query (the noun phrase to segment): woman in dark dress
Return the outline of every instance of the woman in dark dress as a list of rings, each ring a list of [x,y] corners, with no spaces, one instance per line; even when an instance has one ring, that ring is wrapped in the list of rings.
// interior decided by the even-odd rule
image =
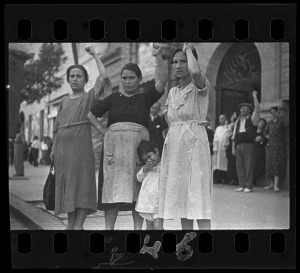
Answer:
[[[278,107],[275,106],[270,109],[271,114],[273,118],[269,121],[267,129],[267,136],[268,142],[266,152],[266,175],[267,179],[271,180],[271,184],[264,189],[274,189],[277,193],[279,190],[279,179],[285,175],[286,158],[285,149],[285,127],[283,118],[280,116]]]
[[[102,165],[100,162],[98,193],[98,210],[105,210],[105,226],[107,230],[113,230],[119,210],[132,210],[135,231],[136,230],[142,229],[143,219],[134,208],[138,195],[141,184],[137,182],[136,175],[142,163],[139,159],[137,153],[137,147],[142,139],[149,140],[148,125],[148,119],[151,106],[162,96],[167,80],[167,71],[163,60],[161,56],[161,49],[160,45],[156,44],[153,49],[153,55],[157,56],[158,72],[158,79],[150,88],[143,93],[139,92],[139,86],[142,80],[142,74],[137,64],[129,63],[124,66],[121,71],[122,91],[117,93],[113,93],[102,100],[95,101],[88,116],[93,125],[101,132],[103,129],[97,118],[101,117],[108,111],[107,133],[105,132]]]
[[[265,146],[267,141],[266,137],[266,133],[265,130],[267,125],[267,121],[263,118],[261,118],[258,124],[257,133],[256,137],[254,141],[254,185],[255,185],[257,181],[265,172],[265,165],[266,157]]]

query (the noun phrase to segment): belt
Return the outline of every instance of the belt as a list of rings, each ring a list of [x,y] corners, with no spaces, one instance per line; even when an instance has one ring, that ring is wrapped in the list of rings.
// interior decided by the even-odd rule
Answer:
[[[196,120],[187,120],[183,121],[179,120],[180,121],[175,121],[170,123],[170,126],[185,125],[189,124],[189,125],[193,123],[198,123],[200,125],[205,125],[206,123],[210,123],[209,122],[205,120],[206,121]]]
[[[79,122],[71,123],[59,126],[58,125],[59,130],[61,128],[67,127],[68,128],[72,126],[75,126],[83,124],[90,124],[90,122],[88,121],[83,121]]]
[[[109,130],[112,131],[130,131],[141,132],[145,130],[147,130],[145,126],[132,122],[118,122],[111,125],[110,124]]]

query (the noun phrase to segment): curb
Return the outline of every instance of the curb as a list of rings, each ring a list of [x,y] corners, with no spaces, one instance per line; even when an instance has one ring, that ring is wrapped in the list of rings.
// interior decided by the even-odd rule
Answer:
[[[62,230],[66,229],[66,226],[59,220],[58,219],[47,212],[42,210],[42,209],[30,204],[16,196],[11,193],[9,193],[9,199],[10,207],[11,207],[25,217],[36,226],[43,230]]]

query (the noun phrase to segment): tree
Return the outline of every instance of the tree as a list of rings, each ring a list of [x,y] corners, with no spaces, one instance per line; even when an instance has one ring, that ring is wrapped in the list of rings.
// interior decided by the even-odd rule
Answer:
[[[67,58],[63,49],[61,43],[44,43],[41,47],[39,53],[38,58],[34,60],[30,60],[27,64],[24,65],[24,76],[23,87],[21,93],[21,101],[26,101],[29,105],[36,101],[40,102],[41,99],[48,94],[50,94],[54,91],[58,90],[63,84],[63,77],[58,77],[57,74],[60,69],[62,64],[66,62]]]

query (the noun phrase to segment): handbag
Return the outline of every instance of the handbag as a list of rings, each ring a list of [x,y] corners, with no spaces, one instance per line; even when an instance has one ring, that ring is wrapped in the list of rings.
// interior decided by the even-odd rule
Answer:
[[[52,161],[47,179],[46,180],[43,191],[43,200],[45,205],[45,209],[54,211],[55,209],[55,179],[54,166],[54,162]]]

